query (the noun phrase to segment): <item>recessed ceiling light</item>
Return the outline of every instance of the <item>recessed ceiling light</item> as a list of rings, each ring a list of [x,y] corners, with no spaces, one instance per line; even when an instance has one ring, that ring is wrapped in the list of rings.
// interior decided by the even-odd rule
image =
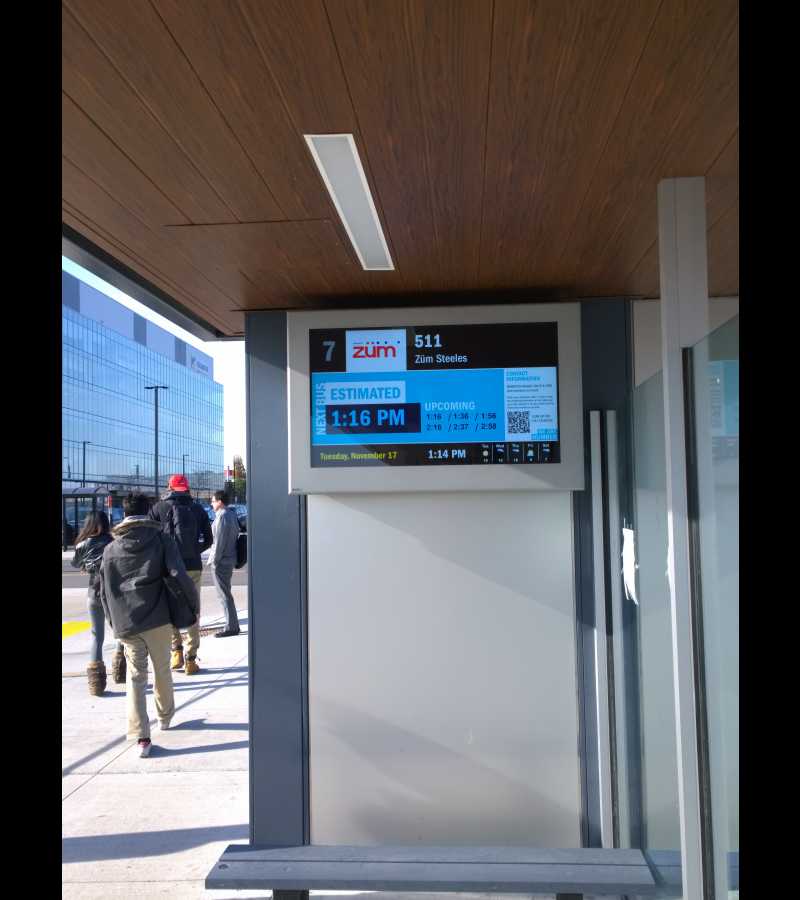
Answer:
[[[332,200],[364,270],[392,271],[394,267],[352,134],[329,134],[325,135],[304,135],[306,141]]]

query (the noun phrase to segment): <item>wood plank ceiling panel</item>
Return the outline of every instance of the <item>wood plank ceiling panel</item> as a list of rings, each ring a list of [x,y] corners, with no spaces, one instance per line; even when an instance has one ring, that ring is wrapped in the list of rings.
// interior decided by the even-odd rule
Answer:
[[[193,298],[193,306],[202,316],[232,321],[231,310],[237,306],[234,300],[191,265],[178,248],[169,245],[161,231],[155,231],[139,219],[66,158],[62,156],[62,186],[63,200],[81,213],[83,218],[94,225],[97,230],[112,235],[115,241],[126,249],[129,255],[142,261],[145,268],[159,272],[164,278],[181,285],[183,294]]]
[[[700,89],[687,105],[685,114],[664,145],[661,159],[654,163],[650,174],[643,177],[641,192],[617,227],[617,235],[602,263],[586,273],[586,283],[591,283],[600,293],[615,294],[625,290],[628,272],[636,267],[641,257],[648,233],[657,232],[657,185],[662,178],[677,177],[690,171],[706,176],[720,156],[720,150],[730,144],[731,137],[738,129],[737,34],[734,28],[702,80]],[[727,199],[715,196],[720,188],[718,179],[706,183],[707,227],[711,228],[719,214],[715,209]],[[656,191],[647,189],[653,182],[656,186]],[[727,197],[728,205],[736,199]]]
[[[710,296],[739,296],[739,205],[737,200],[736,204],[727,211],[711,228],[708,235],[708,257],[709,291]]]
[[[731,139],[706,174],[706,188],[707,222],[710,228],[726,213],[734,206],[738,204],[739,192],[739,132],[737,128]]]
[[[244,326],[243,315],[237,311],[228,311],[222,318],[212,309],[204,308],[196,303],[196,298],[186,293],[182,285],[173,281],[165,274],[148,266],[140,256],[135,256],[113,236],[86,218],[83,213],[66,200],[62,201],[62,219],[64,223],[87,238],[95,245],[188,309],[205,318],[207,322],[225,335],[243,334]]]
[[[238,221],[259,221],[285,219],[285,215],[235,137],[225,119],[206,92],[196,74],[150,2],[138,2],[120,25],[120,5],[102,0],[65,0],[69,8],[107,56],[114,61],[114,66],[214,188]]]
[[[709,297],[731,296],[738,293],[738,243],[736,259],[727,260],[716,255],[712,258],[710,250],[711,234],[721,219],[734,208],[738,208],[739,143],[737,130],[706,175],[706,207],[709,250],[708,279]],[[657,236],[633,271],[627,276],[621,294],[656,299],[660,293]],[[734,224],[738,232],[738,213]]]
[[[328,199],[301,133],[291,120],[278,87],[266,66],[246,20],[236,0],[196,0],[188,4],[183,0],[158,0],[158,11],[216,106],[224,112],[226,120],[289,219],[332,218],[337,214]]]
[[[62,7],[62,89],[102,131],[169,199],[183,213],[179,220],[226,222],[236,221],[235,216],[196,168],[180,146],[174,140],[68,10]],[[90,151],[100,153],[100,147]]]
[[[618,293],[657,237],[657,182],[662,178],[707,172],[738,126],[738,107],[735,103],[737,14],[737,0],[708,0],[691,4],[663,3],[608,143],[602,155],[575,228],[561,255],[561,276],[583,292],[589,289],[596,295]]]
[[[347,3],[326,4],[349,87],[396,252],[396,261],[407,285],[417,290],[460,290],[474,288],[477,270],[492,8],[483,0],[353,0]]]
[[[327,219],[301,222],[247,223],[235,225],[178,227],[169,229],[174,240],[179,243],[196,266],[211,274],[212,270],[204,267],[212,265],[216,282],[228,285],[241,276],[261,288],[255,293],[250,289],[237,296],[243,308],[284,307],[304,297],[312,299],[352,294],[353,264],[341,246],[336,229]],[[335,259],[343,261],[341,266],[331,265]]]
[[[241,332],[241,309],[318,306],[401,295],[419,303],[420,294],[519,288],[536,296],[658,295],[656,189],[662,176],[707,175],[710,294],[738,292],[738,20],[736,0],[493,0],[190,0],[139,0],[134,4],[109,4],[96,0],[63,0],[64,219],[137,272],[229,333]],[[301,136],[305,133],[353,133],[397,270],[389,273],[363,272]]]
[[[239,4],[272,77],[279,88],[292,122],[300,134],[348,133],[353,134],[396,269],[392,272],[360,272],[359,280],[354,285],[354,293],[393,293],[414,289],[414,281],[409,281],[393,238],[370,156],[371,150],[363,138],[340,61],[339,51],[333,37],[325,6],[321,0],[239,0]],[[356,260],[347,237],[344,237],[348,252]],[[319,191],[326,193],[320,177]],[[337,217],[333,221],[340,228]]]
[[[183,214],[155,184],[103,133],[67,95],[62,93],[62,154],[140,220],[158,228],[166,222],[187,223],[188,219]]]
[[[481,249],[481,286],[568,288],[563,275],[565,264],[558,265],[587,191],[643,49],[659,5],[659,0],[631,3],[626,0],[572,0],[556,3],[521,0],[497,0],[495,10],[484,213]]]

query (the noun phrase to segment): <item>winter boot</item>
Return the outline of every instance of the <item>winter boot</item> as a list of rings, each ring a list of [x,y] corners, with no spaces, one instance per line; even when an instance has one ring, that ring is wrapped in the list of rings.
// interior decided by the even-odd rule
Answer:
[[[195,657],[187,657],[185,667],[185,675],[191,675],[196,674],[200,671],[199,666],[197,662]]]
[[[87,669],[89,693],[94,696],[101,696],[104,692],[106,688],[107,678],[104,661],[90,662]]]
[[[171,652],[171,670],[178,670],[184,668],[184,662],[183,649],[182,646]]]
[[[112,676],[115,683],[122,684],[126,684],[126,659],[123,651],[117,650],[112,657],[111,668]]]

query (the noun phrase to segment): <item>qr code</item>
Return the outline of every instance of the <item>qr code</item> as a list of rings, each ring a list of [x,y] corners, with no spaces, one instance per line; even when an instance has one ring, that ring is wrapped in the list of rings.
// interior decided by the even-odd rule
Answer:
[[[507,434],[526,434],[530,433],[529,411],[508,411],[507,416]]]

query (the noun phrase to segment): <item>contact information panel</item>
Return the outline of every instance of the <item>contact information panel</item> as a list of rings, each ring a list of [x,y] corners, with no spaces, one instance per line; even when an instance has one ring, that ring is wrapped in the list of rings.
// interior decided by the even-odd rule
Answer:
[[[311,467],[332,467],[447,465],[518,465],[560,463],[558,411],[558,325],[554,322],[426,326],[379,329],[310,329]]]

